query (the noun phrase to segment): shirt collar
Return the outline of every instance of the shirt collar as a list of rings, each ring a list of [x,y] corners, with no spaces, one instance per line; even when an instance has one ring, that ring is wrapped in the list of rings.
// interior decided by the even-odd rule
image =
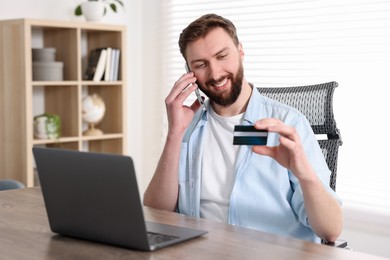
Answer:
[[[250,99],[244,116],[243,124],[246,125],[253,125],[259,118],[259,112],[261,109],[259,100],[261,99],[261,95],[260,94],[254,86],[250,83],[251,88],[252,86],[252,91]]]

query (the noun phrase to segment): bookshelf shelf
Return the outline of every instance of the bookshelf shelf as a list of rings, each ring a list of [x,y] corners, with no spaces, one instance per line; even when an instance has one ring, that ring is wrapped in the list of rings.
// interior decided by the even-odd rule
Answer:
[[[0,33],[2,40],[0,44],[0,102],[3,106],[0,110],[0,118],[2,123],[0,127],[0,179],[12,178],[21,181],[30,187],[36,185],[36,179],[34,175],[34,162],[32,152],[32,146],[57,147],[76,150],[122,154],[126,153],[126,77],[125,57],[126,53],[126,26],[84,22],[72,22],[28,19],[0,20]],[[88,58],[93,49],[109,47],[120,50],[120,55],[118,66],[117,80],[107,81],[99,81],[85,80],[84,75],[88,67]],[[32,48],[56,48],[56,61],[63,61],[63,80],[57,81],[33,81],[33,71]],[[85,96],[95,93],[99,94],[103,98],[106,110],[105,115],[98,126],[105,134],[97,136],[86,136],[82,135],[88,125],[82,120],[82,101]],[[34,137],[33,121],[35,116],[43,113],[50,113],[59,115],[61,119],[61,137],[56,139],[38,139]]]

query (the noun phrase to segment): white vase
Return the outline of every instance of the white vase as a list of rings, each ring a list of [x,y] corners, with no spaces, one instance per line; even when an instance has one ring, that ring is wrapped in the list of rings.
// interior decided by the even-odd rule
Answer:
[[[99,21],[103,19],[104,13],[105,4],[103,2],[95,1],[86,1],[88,2],[83,2],[81,5],[81,9],[84,16],[87,21]]]

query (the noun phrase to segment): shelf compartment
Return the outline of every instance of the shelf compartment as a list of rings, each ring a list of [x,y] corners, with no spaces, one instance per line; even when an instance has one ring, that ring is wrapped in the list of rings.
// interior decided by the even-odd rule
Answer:
[[[82,142],[84,143],[83,148],[87,147],[86,149],[91,152],[111,153],[116,154],[123,154],[123,139],[121,138],[117,138],[113,139],[95,140],[86,141]]]
[[[43,107],[38,109],[43,111],[35,111],[34,110],[39,110],[36,108],[33,109],[34,113],[34,117],[35,115],[44,113],[55,114],[59,116],[61,120],[61,137],[74,137],[79,135],[79,118],[78,87],[73,85],[46,85],[42,86],[35,86],[34,89],[38,92],[42,92],[43,96]]]
[[[104,134],[114,134],[118,133],[122,134],[123,125],[123,106],[122,102],[123,90],[122,86],[118,85],[89,85],[83,87],[85,92],[91,95],[95,93],[101,96],[105,104],[106,109],[105,114],[102,120],[96,127],[102,130]]]
[[[123,43],[122,32],[118,31],[108,31],[100,30],[98,31],[89,29],[81,30],[81,39],[84,44],[82,48],[82,70],[83,74],[87,69],[89,56],[92,50],[100,48],[107,48],[109,47],[121,50],[121,47]],[[121,64],[119,64],[118,79],[121,80],[122,68]],[[120,52],[119,63],[121,63],[121,58],[122,54]]]
[[[36,143],[34,146],[46,147],[51,148],[57,148],[75,150],[80,150],[80,142],[76,141],[62,142],[56,142],[54,141],[52,142],[49,141],[45,143]]]
[[[78,80],[78,72],[79,68],[78,59],[78,33],[77,29],[73,28],[66,28],[46,26],[32,26],[32,35],[37,37],[35,38],[41,38],[40,42],[36,40],[32,42],[34,44],[33,48],[47,48],[52,47],[56,49],[55,61],[60,61],[64,63],[63,70],[63,80]]]

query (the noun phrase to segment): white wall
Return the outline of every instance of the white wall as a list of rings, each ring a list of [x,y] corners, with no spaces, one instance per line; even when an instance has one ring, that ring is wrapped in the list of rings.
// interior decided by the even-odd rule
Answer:
[[[160,84],[162,75],[160,70],[164,65],[161,58],[162,52],[161,45],[162,39],[161,35],[162,27],[161,10],[162,0],[124,0],[126,7],[126,11],[120,10],[119,14],[108,13],[105,23],[126,24],[128,28],[127,42],[128,46],[128,57],[126,57],[128,66],[128,133],[129,137],[128,144],[128,153],[134,158],[141,194],[145,189],[150,177],[153,173],[162,148],[161,142],[163,138],[161,111],[165,110],[164,101],[165,97]],[[345,220],[345,229],[341,238],[347,239],[352,248],[359,251],[390,257],[390,227],[388,218],[377,215],[370,215],[346,209]],[[82,21],[83,19],[73,15],[74,7],[82,0],[65,0],[61,1],[45,0],[15,0],[2,3],[0,10],[0,19],[23,18],[28,18]],[[349,118],[350,110],[345,105],[346,100],[350,100],[350,93],[357,89],[347,89],[340,87],[335,93],[335,101],[336,117]],[[348,165],[342,163],[353,160],[354,155],[345,152],[341,147],[340,152],[339,173],[349,169]],[[348,122],[339,122],[340,128],[347,126]],[[363,123],[371,115],[361,119]],[[344,136],[345,142],[349,141],[347,136]]]

